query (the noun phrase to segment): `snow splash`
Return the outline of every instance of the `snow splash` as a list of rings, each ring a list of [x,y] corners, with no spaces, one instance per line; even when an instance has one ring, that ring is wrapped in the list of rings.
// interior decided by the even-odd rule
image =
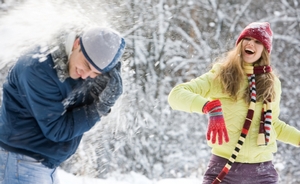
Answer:
[[[104,11],[99,10],[94,17],[85,16],[89,9],[83,9],[80,3],[75,0],[66,2],[59,0],[48,1],[44,0],[34,1],[36,0],[25,0],[21,2],[15,0],[7,3],[8,8],[7,11],[0,10],[0,37],[1,41],[0,48],[0,64],[1,68],[5,65],[10,63],[22,52],[31,46],[36,44],[40,44],[44,42],[49,42],[54,35],[58,34],[58,32],[74,29],[81,30],[87,27],[96,25],[96,20],[92,20],[95,16],[98,20],[102,17],[101,25],[99,25],[99,20],[97,25],[102,26],[106,26],[105,18],[101,15]]]
[[[78,0],[68,0],[67,2],[63,0],[54,0],[50,1],[46,0],[24,0],[20,2],[16,0],[10,0],[6,11],[0,9],[0,66],[1,72],[0,77],[1,85],[6,75],[9,66],[13,65],[17,57],[34,45],[47,45],[53,43],[53,38],[63,32],[68,32],[68,30],[76,32],[80,32],[87,27],[100,26],[107,27],[111,27],[107,21],[105,16],[109,15],[100,7],[105,5],[105,1],[100,5],[100,1],[95,2],[91,0],[82,1]],[[97,161],[103,153],[103,142],[108,142],[107,137],[112,137],[120,129],[126,129],[125,110],[128,106],[125,100],[129,100],[124,93],[117,102],[109,116],[102,118],[101,123],[97,123],[95,127],[90,131],[86,133],[78,150],[73,158],[81,158],[73,164],[66,163],[64,169],[68,171],[68,165],[78,173],[80,169],[88,170],[94,164],[86,164],[86,159],[91,159],[97,166]],[[122,73],[123,79],[123,83],[124,89],[128,85],[125,78]],[[81,157],[82,153],[89,155],[89,157]],[[124,73],[129,71],[123,66]],[[76,163],[81,163],[77,168]],[[92,149],[87,151],[87,147]],[[103,134],[108,135],[103,137]],[[94,172],[100,172],[99,170]],[[1,98],[2,93],[0,92]]]

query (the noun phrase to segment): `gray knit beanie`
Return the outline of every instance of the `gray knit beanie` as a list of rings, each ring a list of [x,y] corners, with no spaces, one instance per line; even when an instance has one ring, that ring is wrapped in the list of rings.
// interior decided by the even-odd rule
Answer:
[[[105,73],[109,71],[117,64],[119,60],[122,56],[124,52],[125,46],[125,40],[117,32],[113,30],[108,28],[95,27],[86,31],[80,38],[80,43],[81,49],[84,55],[88,61],[93,66],[102,73]]]

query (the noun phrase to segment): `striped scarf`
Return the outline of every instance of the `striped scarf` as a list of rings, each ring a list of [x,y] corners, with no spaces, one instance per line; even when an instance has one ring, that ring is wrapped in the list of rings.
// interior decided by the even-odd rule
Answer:
[[[232,165],[235,161],[248,133],[253,117],[255,108],[256,100],[256,88],[255,75],[258,74],[262,74],[271,72],[272,70],[270,66],[245,66],[245,71],[247,75],[249,83],[250,95],[250,102],[247,115],[242,129],[241,134],[234,150],[230,158],[229,158],[227,163],[219,174],[213,182],[212,184],[217,184],[221,182],[229,171]],[[261,117],[258,135],[257,144],[260,146],[264,146],[268,144],[270,138],[271,124],[272,115],[271,106],[271,102],[269,99],[268,101],[264,101]]]

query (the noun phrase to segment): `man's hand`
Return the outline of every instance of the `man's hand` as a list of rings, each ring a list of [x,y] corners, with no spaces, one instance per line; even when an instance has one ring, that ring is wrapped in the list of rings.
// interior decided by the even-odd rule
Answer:
[[[105,88],[108,82],[109,78],[109,76],[107,75],[101,75],[103,74],[99,75],[96,78],[92,79],[93,81],[91,85],[93,86],[90,89],[90,93],[93,98],[97,101],[99,101],[99,96],[101,93]]]
[[[204,106],[203,111],[204,113],[208,113],[209,115],[209,119],[207,135],[207,140],[212,140],[213,145],[214,144],[216,143],[216,138],[218,135],[218,142],[220,146],[223,142],[223,136],[226,142],[229,142],[229,139],[227,131],[225,124],[223,115],[220,101],[218,100],[214,100],[209,102]],[[211,138],[212,135],[212,139]]]
[[[110,71],[107,74],[109,78],[107,82],[106,86],[100,94],[99,97],[98,107],[98,111],[102,117],[106,115],[110,112],[111,108],[115,103],[116,101],[120,96],[123,92],[123,88],[121,74],[120,72],[121,64],[119,61],[114,68]]]

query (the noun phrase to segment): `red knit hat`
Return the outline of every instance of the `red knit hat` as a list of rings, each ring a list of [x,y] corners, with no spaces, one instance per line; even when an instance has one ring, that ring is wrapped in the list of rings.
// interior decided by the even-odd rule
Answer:
[[[272,47],[272,37],[273,33],[268,22],[252,22],[254,23],[250,23],[247,27],[246,26],[239,36],[236,42],[236,45],[244,38],[248,36],[251,37],[252,37],[260,41],[265,47],[269,53],[271,53]]]

